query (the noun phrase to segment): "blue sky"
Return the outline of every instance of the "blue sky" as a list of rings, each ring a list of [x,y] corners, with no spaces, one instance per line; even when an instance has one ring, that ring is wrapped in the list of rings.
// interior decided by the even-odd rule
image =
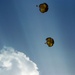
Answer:
[[[12,47],[20,51],[25,53],[26,55],[30,57],[30,59],[36,63],[39,69],[40,73],[40,75],[74,75],[75,73],[75,32],[75,1],[73,0],[38,0],[4,0],[0,0],[0,50],[4,46]],[[49,9],[47,13],[42,14],[36,6],[44,2],[45,2],[49,5]],[[45,43],[45,39],[48,37],[52,37],[55,41],[55,43],[53,47],[48,47]]]

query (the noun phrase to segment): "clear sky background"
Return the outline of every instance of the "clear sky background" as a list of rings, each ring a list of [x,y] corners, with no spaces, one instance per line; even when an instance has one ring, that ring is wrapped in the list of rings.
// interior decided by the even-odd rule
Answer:
[[[0,0],[0,49],[2,49],[4,45],[5,46],[12,47],[20,51],[25,53],[30,59],[36,63],[39,69],[40,73],[40,75],[75,75],[75,0]],[[44,2],[46,2],[49,6],[49,11],[43,14],[40,12],[38,7],[35,6],[38,5]],[[55,41],[55,43],[53,47],[49,47],[45,44],[43,44],[47,41],[45,39],[48,37],[52,37]]]

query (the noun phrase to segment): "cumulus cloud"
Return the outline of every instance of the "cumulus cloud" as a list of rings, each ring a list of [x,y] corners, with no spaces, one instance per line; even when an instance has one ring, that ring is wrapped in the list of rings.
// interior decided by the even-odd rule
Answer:
[[[10,47],[3,47],[2,51],[1,49],[0,52],[0,75],[39,75],[38,67],[37,66],[34,62],[29,59],[29,57],[27,57],[24,53],[17,51]]]

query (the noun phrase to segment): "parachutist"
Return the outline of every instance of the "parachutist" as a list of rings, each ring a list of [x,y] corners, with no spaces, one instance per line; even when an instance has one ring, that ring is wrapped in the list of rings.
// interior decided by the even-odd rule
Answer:
[[[44,13],[48,11],[48,7],[47,3],[43,3],[39,5],[39,9],[41,13]],[[38,5],[35,6],[38,7]]]
[[[52,47],[54,43],[54,39],[50,37],[46,38],[46,43],[44,44],[46,44],[50,47]]]

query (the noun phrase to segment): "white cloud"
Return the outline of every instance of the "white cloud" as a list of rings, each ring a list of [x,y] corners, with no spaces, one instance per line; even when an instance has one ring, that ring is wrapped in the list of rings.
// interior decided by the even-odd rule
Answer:
[[[34,62],[29,59],[29,57],[27,57],[24,53],[17,51],[10,47],[4,47],[0,52],[0,75],[39,75],[39,72],[37,66]]]

